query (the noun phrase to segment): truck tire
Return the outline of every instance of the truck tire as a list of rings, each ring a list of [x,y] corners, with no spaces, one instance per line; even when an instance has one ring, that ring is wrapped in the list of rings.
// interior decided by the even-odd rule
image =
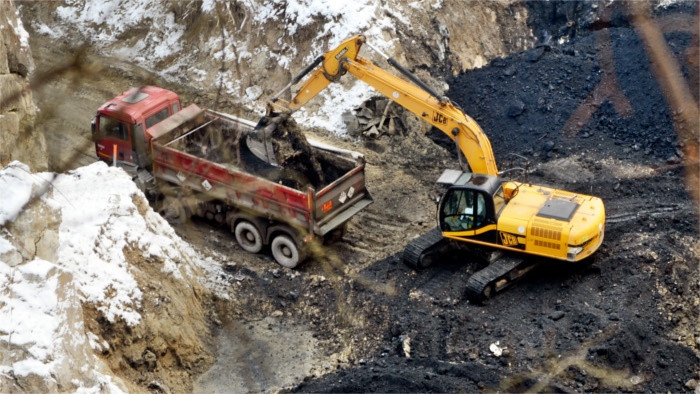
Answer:
[[[170,223],[178,224],[182,224],[186,222],[188,218],[187,212],[184,206],[180,200],[174,197],[166,197],[160,204],[157,210],[160,215]]]
[[[236,240],[243,250],[252,253],[257,253],[261,251],[263,246],[262,237],[257,227],[248,221],[240,221],[235,226],[234,233]]]
[[[292,238],[286,235],[281,234],[274,237],[271,244],[271,251],[274,258],[281,266],[288,268],[295,268],[303,259],[302,254],[297,245]]]

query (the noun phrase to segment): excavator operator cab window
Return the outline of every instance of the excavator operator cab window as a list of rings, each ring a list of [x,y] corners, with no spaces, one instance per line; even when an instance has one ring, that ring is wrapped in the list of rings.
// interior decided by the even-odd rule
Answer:
[[[441,218],[440,223],[443,231],[463,231],[475,229],[480,227],[484,224],[486,217],[486,206],[483,194],[473,190],[465,189],[452,189],[447,195],[441,208],[440,214]]]

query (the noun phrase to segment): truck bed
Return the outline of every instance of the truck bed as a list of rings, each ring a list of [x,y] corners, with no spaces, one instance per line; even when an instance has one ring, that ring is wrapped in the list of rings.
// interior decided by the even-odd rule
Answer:
[[[252,122],[226,114],[199,108],[195,105],[191,105],[152,128],[149,133],[154,137],[152,141],[154,174],[158,178],[187,187],[240,208],[254,211],[258,214],[296,225],[302,225],[317,235],[324,235],[342,224],[372,201],[365,187],[364,161],[359,154],[318,144],[311,144],[315,155],[322,166],[325,180],[324,184],[314,184],[298,173],[287,168],[275,168],[261,161],[249,152],[245,143],[241,143],[254,126]]]

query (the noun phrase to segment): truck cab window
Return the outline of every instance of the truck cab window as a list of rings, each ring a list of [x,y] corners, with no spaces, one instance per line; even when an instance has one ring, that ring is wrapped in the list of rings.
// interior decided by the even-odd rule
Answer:
[[[128,128],[126,124],[117,120],[104,116],[99,117],[99,136],[102,138],[115,138],[121,140],[128,141]]]
[[[173,103],[171,107],[172,111],[171,111],[173,115],[179,111],[179,104],[177,103]]]
[[[145,120],[146,126],[146,128],[150,128],[156,124],[167,118],[170,114],[167,106],[166,108],[164,108],[160,111],[153,115],[152,115]]]

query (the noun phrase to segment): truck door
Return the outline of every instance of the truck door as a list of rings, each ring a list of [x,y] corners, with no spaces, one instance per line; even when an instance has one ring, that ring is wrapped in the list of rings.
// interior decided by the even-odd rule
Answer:
[[[117,148],[117,160],[125,162],[134,163],[133,154],[130,136],[130,128],[128,123],[114,119],[105,115],[99,115],[96,120],[97,135],[96,138],[96,151],[98,158],[111,163],[113,159],[114,151],[115,144]]]
[[[150,154],[147,149],[143,126],[141,122],[137,122],[132,129],[132,141],[134,162],[140,167],[145,168],[150,168],[152,162]]]
[[[443,198],[439,208],[439,221],[440,227],[443,232],[450,232],[457,236],[472,238],[490,242],[495,241],[496,226],[493,217],[493,202],[490,202],[487,196],[483,191],[464,188],[454,188],[449,190]]]

